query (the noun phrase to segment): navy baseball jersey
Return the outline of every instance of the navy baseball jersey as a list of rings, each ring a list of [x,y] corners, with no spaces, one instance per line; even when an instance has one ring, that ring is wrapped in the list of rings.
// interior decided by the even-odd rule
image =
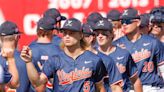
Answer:
[[[37,66],[41,64],[42,66],[49,58],[50,57],[59,53],[60,52],[60,48],[52,43],[39,43],[35,42],[35,43],[30,44],[30,46],[29,46],[32,51],[32,53],[33,57],[32,55],[33,62],[34,64],[37,69],[37,71],[41,72],[40,66]]]
[[[58,35],[53,35],[52,42],[54,45],[59,46],[60,46],[62,40],[61,37],[57,36]],[[29,44],[36,44],[37,43],[35,39],[34,41],[33,41]]]
[[[34,66],[35,66],[38,72],[41,72],[43,64],[51,57],[54,55],[58,54],[60,51],[60,50],[59,46],[54,45],[54,43],[37,43],[36,41],[32,43],[29,47],[30,47],[32,51],[32,55],[33,55],[32,57]],[[52,92],[50,91],[52,87],[50,80],[47,84],[46,92]],[[53,76],[52,77],[53,79]]]
[[[61,38],[59,36],[55,35],[54,35],[52,40],[52,44],[53,43],[55,44],[53,45],[60,46],[61,42]]]
[[[54,92],[95,92],[95,83],[102,81],[102,80],[106,73],[105,67],[101,59],[91,52],[89,51],[85,51],[85,52],[76,58],[75,60],[68,56],[63,52],[61,52],[58,56],[54,56],[53,59],[45,63],[43,67],[43,72],[49,79],[53,74],[54,76],[54,82],[53,86],[54,88]]]
[[[159,39],[152,34],[150,34],[148,35],[154,38],[159,40],[160,41]],[[164,42],[161,41],[163,45],[164,47]]]
[[[122,75],[123,81],[124,81],[123,90],[125,92],[129,92],[131,86],[129,78],[131,78],[136,75],[137,75],[138,69],[137,71],[137,67],[132,58],[130,54],[127,50],[122,49],[116,46],[116,50],[110,54],[107,56],[109,56],[115,61],[116,65],[117,66],[119,70]]]
[[[157,68],[159,64],[160,65],[164,64],[164,48],[162,44],[159,40],[155,39],[154,38],[147,35],[142,35],[137,41],[133,43],[134,42],[129,41],[127,37],[125,36],[121,38],[114,42],[114,44],[123,48],[123,49],[127,49],[130,53],[133,59],[136,64],[138,69],[138,73],[143,85],[149,85],[158,86],[158,82],[161,78],[158,74]]]
[[[102,60],[106,68],[107,74],[107,75],[104,79],[105,87],[107,91],[107,92],[111,92],[111,89],[109,88],[111,84],[112,85],[119,83],[121,87],[122,85],[122,77],[117,67],[116,66],[116,65],[112,58],[98,51],[97,57],[98,55]]]
[[[3,72],[2,76],[3,80],[2,78],[1,83],[5,84],[10,82],[10,81],[12,77],[13,76],[9,73],[6,59],[4,59],[0,54],[0,64],[2,69],[3,67]]]
[[[24,61],[20,58],[20,52],[19,52],[15,50],[14,55],[14,57],[16,62],[16,66],[19,74],[19,79],[20,85],[16,90],[16,92],[30,92],[29,90],[30,88],[30,84],[31,86],[30,81],[27,74],[26,65]]]
[[[3,80],[4,76],[3,78],[4,74],[4,70],[1,64],[0,65],[0,84],[4,83],[3,82]]]

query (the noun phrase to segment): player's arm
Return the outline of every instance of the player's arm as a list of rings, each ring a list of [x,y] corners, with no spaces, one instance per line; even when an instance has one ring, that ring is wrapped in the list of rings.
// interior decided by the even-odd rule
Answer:
[[[109,86],[111,87],[112,92],[123,92],[121,86],[117,84]]]
[[[39,74],[34,66],[32,62],[32,52],[29,47],[25,46],[24,46],[21,52],[21,58],[25,61],[27,70],[28,76],[30,80],[30,81],[34,87],[37,87],[41,85],[45,85],[47,81],[47,78],[43,73]]]
[[[155,53],[156,60],[158,64],[158,68],[160,72],[160,73],[164,80],[164,45],[158,40],[156,40],[153,45],[154,45],[154,47],[155,51],[154,49]]]
[[[103,81],[96,83],[96,92],[106,92],[105,89]]]
[[[129,72],[129,74],[130,80],[133,85],[135,92],[143,92],[142,85],[142,84],[139,77],[138,76],[138,71],[137,67],[130,54],[129,54],[125,57],[129,57],[125,60],[128,61],[127,68],[127,72]]]
[[[137,75],[138,74],[135,75],[132,77],[130,79],[133,85],[135,92],[143,92],[142,85],[140,79]]]
[[[116,66],[116,65],[112,59],[108,59],[110,60],[110,64],[108,64],[108,70],[107,68],[109,79],[109,81],[112,92],[123,92],[122,88],[123,84],[123,80],[121,75],[117,67]]]
[[[105,89],[103,80],[105,75],[107,74],[105,73],[107,73],[104,65],[101,59],[100,59],[98,63],[96,64],[95,77],[94,75],[95,79],[96,84],[95,82],[96,86],[96,92],[106,92]]]
[[[160,73],[163,79],[164,79],[164,64],[160,65],[158,67],[160,71]]]
[[[19,85],[19,76],[18,71],[16,65],[15,61],[16,63],[14,56],[14,50],[10,49],[12,50],[7,49],[3,49],[2,47],[1,55],[5,58],[6,58],[7,61],[6,61],[8,64],[8,72],[10,73],[12,77],[10,81],[9,81],[7,85],[11,88],[15,88],[19,87],[20,83]]]
[[[39,74],[34,66],[32,62],[30,62],[26,63],[26,64],[28,76],[32,84],[35,88],[41,86],[42,85],[46,85],[47,81],[47,78],[44,74],[44,73]]]
[[[11,88],[15,88],[19,87],[20,83],[19,85],[19,76],[16,66],[15,59],[13,58],[9,58],[11,59],[7,59],[8,63],[8,66],[9,72],[12,76],[12,78],[9,84],[7,85]]]

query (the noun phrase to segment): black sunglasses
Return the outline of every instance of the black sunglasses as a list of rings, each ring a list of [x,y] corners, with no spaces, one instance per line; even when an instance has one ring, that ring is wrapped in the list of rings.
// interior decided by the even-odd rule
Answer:
[[[108,36],[110,34],[106,31],[103,31],[99,32],[95,32],[95,33],[97,37],[100,33],[101,34],[105,36]]]
[[[121,19],[121,24],[126,24],[127,25],[133,23],[133,20],[131,19],[123,19],[122,21]]]

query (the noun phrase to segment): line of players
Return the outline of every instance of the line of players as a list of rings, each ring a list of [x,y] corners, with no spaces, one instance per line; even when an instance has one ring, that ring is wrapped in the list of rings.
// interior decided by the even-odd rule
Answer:
[[[149,14],[138,15],[138,11],[133,8],[128,8],[122,13],[116,10],[112,10],[107,14],[107,18],[103,18],[100,13],[94,12],[87,17],[87,22],[82,24],[78,19],[73,18],[67,19],[63,16],[60,13],[57,9],[49,9],[43,14],[43,18],[40,19],[37,24],[37,39],[32,42],[29,46],[24,46],[20,53],[17,49],[18,41],[21,34],[16,24],[10,21],[7,21],[1,24],[0,29],[1,41],[0,72],[0,90],[8,92],[14,91],[17,92],[106,92],[134,92],[163,92],[164,80],[163,82],[164,72],[164,50],[163,46],[164,40],[163,30],[164,26],[164,7],[153,8]],[[62,27],[61,26],[61,20],[67,20]],[[62,38],[57,35],[62,33]]]

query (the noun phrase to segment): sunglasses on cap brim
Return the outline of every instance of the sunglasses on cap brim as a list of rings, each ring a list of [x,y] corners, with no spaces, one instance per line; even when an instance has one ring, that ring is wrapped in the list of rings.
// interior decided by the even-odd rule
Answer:
[[[132,19],[123,19],[122,21],[121,19],[121,24],[126,24],[127,25],[133,23],[135,21]]]

